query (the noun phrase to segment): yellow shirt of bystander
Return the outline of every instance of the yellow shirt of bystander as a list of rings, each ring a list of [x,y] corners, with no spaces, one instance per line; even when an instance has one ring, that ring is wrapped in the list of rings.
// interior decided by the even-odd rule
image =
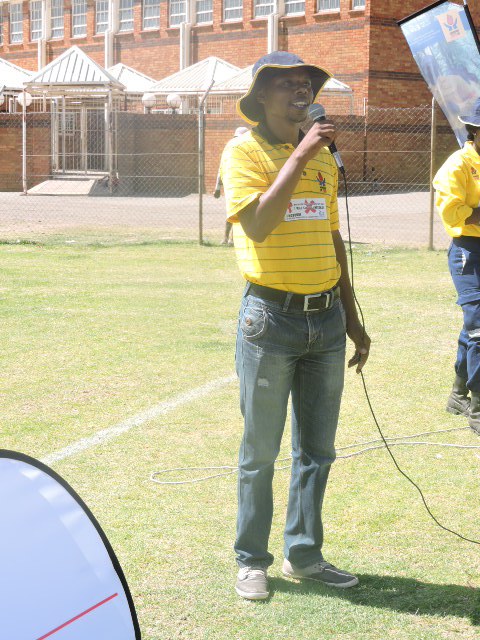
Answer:
[[[478,207],[480,203],[480,158],[475,149],[472,142],[468,141],[463,148],[453,153],[445,162],[434,177],[433,184],[436,191],[436,197],[435,202],[443,223],[448,234],[452,237],[469,236],[480,237],[480,226],[475,224],[465,224],[465,220],[472,214],[472,210]]]

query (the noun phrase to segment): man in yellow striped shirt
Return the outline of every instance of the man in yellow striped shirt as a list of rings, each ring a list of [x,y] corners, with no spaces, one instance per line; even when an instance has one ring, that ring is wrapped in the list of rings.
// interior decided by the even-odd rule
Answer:
[[[343,387],[346,332],[355,344],[355,354],[348,363],[360,371],[368,357],[370,341],[358,319],[348,273],[346,255],[339,229],[337,198],[338,171],[328,147],[336,136],[332,122],[315,123],[305,136],[301,131],[310,106],[331,74],[319,67],[305,64],[298,56],[285,52],[272,52],[254,64],[251,88],[237,103],[238,112],[254,129],[229,144],[222,155],[221,172],[227,203],[227,219],[233,223],[235,249],[240,270],[247,281],[240,312],[236,354],[244,428],[239,460],[237,537],[235,547],[239,569],[235,591],[245,599],[264,599],[269,596],[267,569],[274,560],[267,548],[273,512],[272,477],[284,428],[289,395],[292,399],[292,471],[285,534],[283,574],[293,577],[313,579],[334,587],[346,588],[359,583],[357,577],[326,562],[322,554],[323,534],[321,510],[330,467],[335,458],[334,442]]]

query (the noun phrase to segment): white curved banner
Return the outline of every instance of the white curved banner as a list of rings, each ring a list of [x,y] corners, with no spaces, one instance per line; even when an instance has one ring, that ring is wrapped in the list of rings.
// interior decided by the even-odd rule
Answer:
[[[458,120],[458,116],[469,114],[475,102],[480,96],[480,58],[478,38],[466,1],[463,7],[453,2],[439,1],[430,5],[398,22],[420,71],[432,94],[447,118],[461,147],[466,139],[465,126]]]
[[[96,519],[75,491],[56,473],[38,461],[17,452],[0,450],[0,510],[1,514],[0,543],[0,637],[10,640],[139,640],[141,636],[133,602],[125,577],[111,546]]]

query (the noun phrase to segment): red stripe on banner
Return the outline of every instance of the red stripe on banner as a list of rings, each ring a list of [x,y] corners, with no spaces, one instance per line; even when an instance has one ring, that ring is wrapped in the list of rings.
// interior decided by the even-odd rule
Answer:
[[[58,627],[41,636],[36,640],[43,640],[53,635],[59,631],[64,628],[108,602],[118,596],[118,593],[115,593],[81,613],[64,623]]]

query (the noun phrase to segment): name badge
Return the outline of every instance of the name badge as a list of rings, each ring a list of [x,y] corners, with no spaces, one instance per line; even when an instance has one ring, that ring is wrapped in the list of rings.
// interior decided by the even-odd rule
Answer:
[[[292,199],[290,202],[284,218],[286,222],[298,220],[327,220],[327,213],[326,198],[316,198],[310,199],[306,199]]]

